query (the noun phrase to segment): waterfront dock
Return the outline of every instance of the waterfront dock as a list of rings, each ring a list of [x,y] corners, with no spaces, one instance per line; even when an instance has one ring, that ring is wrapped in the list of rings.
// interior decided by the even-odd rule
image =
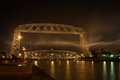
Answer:
[[[38,67],[34,65],[30,64],[19,64],[13,63],[15,64],[11,63],[13,64],[10,63],[6,63],[8,64],[0,64],[0,80],[56,80],[48,74],[42,69],[41,69]]]

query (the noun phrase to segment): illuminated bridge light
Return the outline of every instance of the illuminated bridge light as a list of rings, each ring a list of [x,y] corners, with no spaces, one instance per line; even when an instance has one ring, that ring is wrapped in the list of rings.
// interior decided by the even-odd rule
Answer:
[[[35,53],[35,57],[36,56],[39,54]]]
[[[26,49],[24,46],[22,50],[25,51]]]
[[[71,53],[71,51],[70,52],[69,51],[64,51],[64,50],[52,50],[52,51],[51,50],[37,50],[37,51],[31,51],[32,52],[31,58],[33,58],[33,59],[50,59],[51,61],[52,59],[63,59],[64,58],[64,59],[78,59],[80,57],[78,53],[74,52]],[[29,53],[29,52],[26,52],[26,53]],[[68,52],[69,52],[69,53]]]
[[[52,52],[51,56],[55,55],[53,54]]]
[[[19,40],[23,37],[19,35],[18,37],[18,41]]]
[[[23,55],[20,53],[19,52],[18,57],[21,57]]]
[[[36,66],[40,66],[38,64],[38,61],[34,61],[34,65]]]

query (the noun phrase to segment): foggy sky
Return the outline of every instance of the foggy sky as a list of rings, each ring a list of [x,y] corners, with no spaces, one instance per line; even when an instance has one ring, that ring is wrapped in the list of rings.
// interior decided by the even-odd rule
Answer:
[[[119,44],[120,32],[120,16],[119,3],[117,2],[101,2],[103,1],[99,2],[69,2],[48,2],[26,1],[16,1],[10,0],[12,1],[4,2],[1,1],[0,6],[1,10],[0,17],[0,25],[1,23],[0,30],[1,34],[0,35],[0,49],[6,50],[10,48],[12,39],[13,37],[13,32],[16,27],[21,24],[30,23],[49,23],[68,24],[73,25],[84,28],[88,35],[89,42],[92,46],[93,43],[107,43],[105,42]]]

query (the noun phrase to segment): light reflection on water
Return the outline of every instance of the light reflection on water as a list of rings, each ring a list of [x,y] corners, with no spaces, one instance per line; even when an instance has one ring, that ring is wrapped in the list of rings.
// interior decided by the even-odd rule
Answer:
[[[106,61],[103,61],[103,79],[108,80],[107,77],[107,68]]]
[[[67,60],[66,71],[66,80],[71,80],[70,77],[70,64],[69,60]]]
[[[67,60],[63,61],[62,60],[60,61],[41,61],[40,63],[35,61],[35,64],[44,69],[45,69],[45,71],[55,78],[57,79],[55,80],[120,80],[120,76],[119,78],[120,72],[120,63],[116,62],[112,62],[102,61],[104,62],[100,61],[101,62],[97,61],[99,62],[95,61],[75,61],[77,62]]]
[[[92,61],[91,66],[91,71],[94,72],[94,61]]]
[[[115,80],[115,73],[114,64],[115,63],[111,62],[110,67],[110,80]]]
[[[119,65],[119,70],[118,74],[120,75],[120,62]],[[118,79],[120,79],[120,76],[118,76]]]
[[[51,66],[50,67],[51,73],[54,77],[55,75],[55,66],[54,61],[51,61]]]
[[[81,61],[81,72],[84,73],[85,71],[85,61]],[[82,79],[84,80],[86,77],[86,75],[82,75],[81,78]]]
[[[85,61],[81,61],[81,72],[84,72],[85,70]]]

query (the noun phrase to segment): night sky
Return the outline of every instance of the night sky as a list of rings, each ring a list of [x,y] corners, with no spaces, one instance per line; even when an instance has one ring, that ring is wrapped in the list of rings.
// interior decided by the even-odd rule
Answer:
[[[89,46],[98,45],[104,45],[115,44],[119,45],[120,41],[119,42],[120,36],[120,7],[118,2],[101,2],[86,2],[88,1],[81,2],[83,1],[75,2],[68,1],[64,2],[53,2],[55,1],[47,2],[43,1],[39,2],[34,0],[35,1],[23,1],[19,0],[14,1],[12,0],[10,1],[1,1],[0,4],[0,50],[9,50],[11,45],[11,40],[12,42],[14,28],[21,24],[32,23],[52,23],[65,24],[74,25],[79,27],[83,27],[88,34],[89,44],[90,42]]]

